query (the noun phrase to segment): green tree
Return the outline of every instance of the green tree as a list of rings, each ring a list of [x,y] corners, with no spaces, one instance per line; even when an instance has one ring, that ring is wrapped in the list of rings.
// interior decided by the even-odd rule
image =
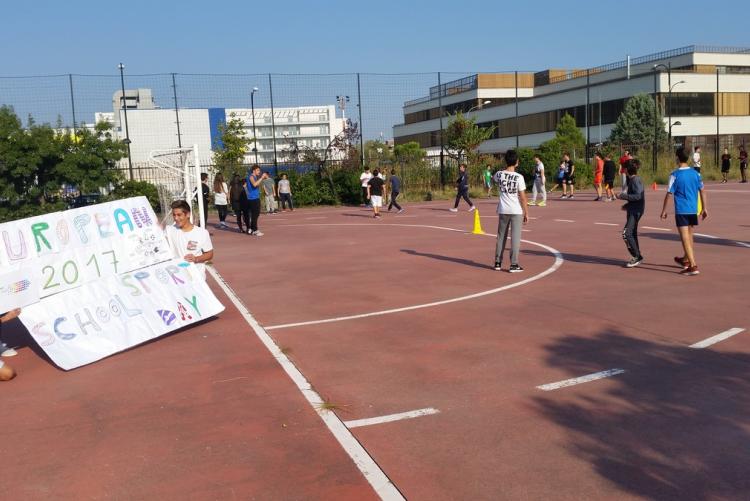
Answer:
[[[65,205],[61,195],[64,186],[71,185],[82,192],[95,192],[102,188],[110,188],[120,180],[120,172],[116,167],[116,162],[125,156],[126,148],[122,142],[113,139],[109,124],[100,124],[92,131],[83,129],[75,131],[56,131],[47,124],[37,125],[30,116],[26,129],[10,107],[0,107],[0,221],[30,216],[62,209]]]
[[[657,134],[657,144],[662,145],[666,144],[668,139],[664,124],[664,119],[657,108],[656,123],[654,119],[655,105],[653,99],[646,94],[638,94],[627,100],[623,111],[618,118],[610,136],[610,142],[638,146],[654,144],[655,127]]]
[[[217,167],[227,178],[231,178],[234,174],[245,175],[244,160],[245,156],[249,150],[249,145],[255,140],[246,136],[244,122],[233,113],[230,113],[229,120],[225,123],[219,124],[220,137],[215,143],[214,161]]]
[[[447,154],[460,162],[467,161],[470,163],[475,163],[477,156],[477,150],[481,143],[491,138],[495,130],[495,126],[487,127],[481,127],[476,124],[474,117],[467,119],[460,111],[454,115],[445,131],[445,143]]]
[[[577,126],[574,118],[570,114],[565,114],[558,123],[556,127],[555,140],[563,151],[567,151],[574,158],[584,151],[586,141],[584,135]]]
[[[376,168],[381,169],[392,162],[393,158],[393,153],[388,145],[381,141],[377,140],[369,140],[364,142],[365,159],[366,163],[372,168]]]
[[[412,141],[403,144],[395,145],[393,149],[393,158],[397,163],[408,164],[421,163],[426,158],[426,150],[421,148],[418,142]]]

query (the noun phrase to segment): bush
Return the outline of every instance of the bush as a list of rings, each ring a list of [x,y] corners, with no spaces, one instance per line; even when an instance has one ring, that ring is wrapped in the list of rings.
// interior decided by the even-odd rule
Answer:
[[[129,198],[139,196],[145,196],[156,213],[161,213],[160,200],[158,190],[156,186],[146,181],[139,181],[129,180],[116,187],[106,199],[113,200]]]
[[[300,174],[293,172],[289,172],[289,177],[294,201],[296,206],[313,205],[332,205],[336,202],[327,179],[323,178],[316,172],[311,172]]]
[[[344,204],[357,205],[361,202],[361,185],[359,179],[359,173],[348,169],[336,170],[332,175],[333,181],[336,188],[336,191],[339,201]]]

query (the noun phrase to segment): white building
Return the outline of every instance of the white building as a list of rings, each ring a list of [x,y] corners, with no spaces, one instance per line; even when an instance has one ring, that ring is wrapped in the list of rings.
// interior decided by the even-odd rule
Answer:
[[[548,70],[536,73],[478,74],[431,88],[428,96],[404,103],[404,123],[393,126],[396,145],[415,140],[433,156],[440,153],[440,113],[442,108],[443,128],[447,127],[451,114],[460,110],[483,126],[495,126],[495,136],[481,144],[480,152],[501,153],[516,146],[535,147],[554,137],[555,127],[565,113],[572,115],[591,145],[606,140],[627,99],[642,92],[656,97],[665,118],[664,128],[668,130],[670,117],[673,137],[688,145],[705,145],[731,148],[750,141],[750,48],[690,46],[669,51],[626,60],[586,70]]]

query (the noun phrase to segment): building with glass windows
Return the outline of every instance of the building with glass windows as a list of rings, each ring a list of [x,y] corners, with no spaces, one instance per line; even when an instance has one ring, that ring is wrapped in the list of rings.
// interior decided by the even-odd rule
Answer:
[[[566,114],[572,115],[591,145],[606,141],[627,100],[640,92],[655,97],[665,119],[664,128],[670,130],[674,139],[689,146],[695,145],[732,148],[750,142],[750,48],[699,46],[690,46],[625,60],[589,69],[549,70],[533,73],[474,74],[430,88],[427,96],[403,103],[404,123],[393,126],[395,144],[417,141],[432,157],[441,151],[441,128],[447,127],[451,115],[459,110],[482,126],[495,126],[494,136],[479,147],[485,153],[502,153],[514,147],[535,147],[552,138],[559,120]]]

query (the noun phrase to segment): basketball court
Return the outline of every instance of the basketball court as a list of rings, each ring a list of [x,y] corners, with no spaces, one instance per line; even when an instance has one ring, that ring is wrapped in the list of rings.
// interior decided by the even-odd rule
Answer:
[[[565,201],[550,193],[547,207],[531,207],[521,252],[522,274],[493,271],[496,200],[476,199],[485,235],[472,234],[473,214],[448,212],[449,202],[406,204],[404,214],[385,213],[379,221],[359,207],[315,208],[260,217],[261,238],[214,229],[215,262],[208,281],[227,310],[217,318],[68,373],[55,369],[18,329],[7,333],[8,343],[25,347],[10,362],[19,372],[19,378],[2,386],[4,408],[0,494],[19,499],[66,498],[161,499],[672,499],[741,499],[750,488],[750,322],[746,262],[750,254],[749,190],[745,185],[711,185],[707,188],[709,217],[696,231],[696,256],[702,275],[682,277],[672,258],[683,253],[672,217],[658,219],[664,191],[649,191],[639,234],[645,262],[635,269],[622,268],[628,257],[621,235],[624,216],[620,203],[593,203],[590,192]]]

